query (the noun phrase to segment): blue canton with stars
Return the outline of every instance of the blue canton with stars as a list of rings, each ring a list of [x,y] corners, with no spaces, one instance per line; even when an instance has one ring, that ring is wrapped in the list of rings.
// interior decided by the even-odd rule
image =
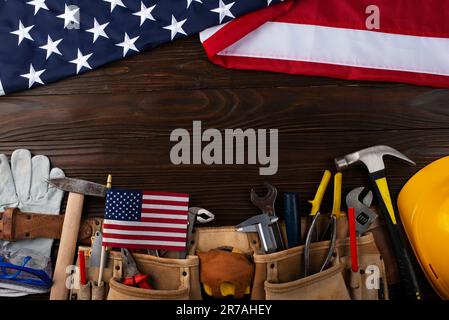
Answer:
[[[105,219],[127,221],[140,221],[141,215],[142,199],[143,195],[142,191],[124,190],[111,189],[106,191],[106,198]]]
[[[282,1],[280,0],[106,0],[0,0],[0,96],[12,92],[50,83],[66,77],[82,73],[119,59],[154,47],[162,43],[197,33],[209,27],[227,22],[234,18],[254,10]]]

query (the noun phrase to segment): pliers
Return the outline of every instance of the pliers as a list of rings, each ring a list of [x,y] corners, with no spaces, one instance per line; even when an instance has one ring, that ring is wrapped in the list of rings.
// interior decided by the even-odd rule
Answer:
[[[150,283],[150,276],[141,273],[138,269],[135,261],[131,253],[126,248],[122,248],[121,251],[122,260],[124,272],[124,278],[122,282],[123,284],[128,286],[141,288],[144,289],[153,289],[153,287]]]
[[[312,205],[311,213],[310,214],[313,218],[312,222],[307,234],[304,251],[305,276],[308,276],[310,272],[310,247],[314,231],[317,233],[316,226],[321,214],[320,209],[323,197],[331,178],[331,171],[326,170],[323,176],[313,201],[309,201]],[[325,259],[320,268],[320,272],[324,270],[329,263],[336,246],[337,228],[337,220],[341,214],[341,199],[342,177],[341,172],[334,175],[334,192],[332,212],[330,216],[331,221],[328,226],[329,230],[331,227],[331,239],[329,249]]]

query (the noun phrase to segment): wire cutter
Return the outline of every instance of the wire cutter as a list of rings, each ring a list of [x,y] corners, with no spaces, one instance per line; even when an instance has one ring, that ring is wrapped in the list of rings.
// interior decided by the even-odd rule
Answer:
[[[144,289],[154,289],[150,283],[150,276],[141,273],[138,269],[135,261],[131,253],[126,248],[122,248],[121,253],[124,271],[124,278],[122,282],[125,285],[133,287],[136,287]]]

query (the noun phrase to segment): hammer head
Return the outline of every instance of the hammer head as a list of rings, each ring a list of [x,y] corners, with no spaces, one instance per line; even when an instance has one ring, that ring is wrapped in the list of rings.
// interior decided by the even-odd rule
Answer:
[[[364,164],[368,169],[370,173],[376,172],[385,169],[383,158],[386,155],[394,157],[407,163],[411,165],[415,165],[415,162],[414,162],[402,153],[391,147],[383,145],[378,145],[361,150],[344,156],[339,158],[335,158],[335,164],[338,170],[340,171],[348,167],[353,164],[360,162]]]
[[[106,187],[103,185],[84,180],[69,178],[57,178],[55,179],[49,179],[48,183],[62,190],[69,192],[92,196],[105,197]]]

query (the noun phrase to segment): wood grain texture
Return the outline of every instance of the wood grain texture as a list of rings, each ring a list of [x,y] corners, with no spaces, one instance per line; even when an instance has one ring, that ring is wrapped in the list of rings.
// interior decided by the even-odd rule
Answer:
[[[311,210],[307,200],[312,199],[324,169],[334,169],[333,158],[376,144],[387,144],[398,149],[417,162],[417,166],[409,167],[390,159],[386,160],[388,177],[394,197],[409,177],[425,165],[449,153],[449,90],[444,90],[393,83],[363,82],[248,71],[226,70],[209,63],[196,37],[190,37],[126,59],[91,72],[46,86],[0,98],[0,153],[11,154],[16,148],[28,148],[35,154],[49,155],[53,165],[63,168],[67,176],[104,183],[108,174],[113,174],[113,186],[191,193],[191,205],[203,206],[217,215],[212,225],[234,225],[258,212],[248,199],[251,187],[261,187],[264,181],[271,181],[281,191],[297,191],[300,195],[301,214],[305,215]],[[178,127],[191,130],[192,120],[201,120],[204,128],[267,128],[279,129],[279,171],[275,176],[259,176],[258,165],[172,165],[168,156],[173,143],[169,141],[170,131]],[[363,167],[355,167],[343,172],[344,193],[354,187],[369,183]],[[84,215],[101,215],[104,210],[104,199],[87,197],[84,206]],[[324,212],[330,209],[332,192],[328,191],[323,206]]]

